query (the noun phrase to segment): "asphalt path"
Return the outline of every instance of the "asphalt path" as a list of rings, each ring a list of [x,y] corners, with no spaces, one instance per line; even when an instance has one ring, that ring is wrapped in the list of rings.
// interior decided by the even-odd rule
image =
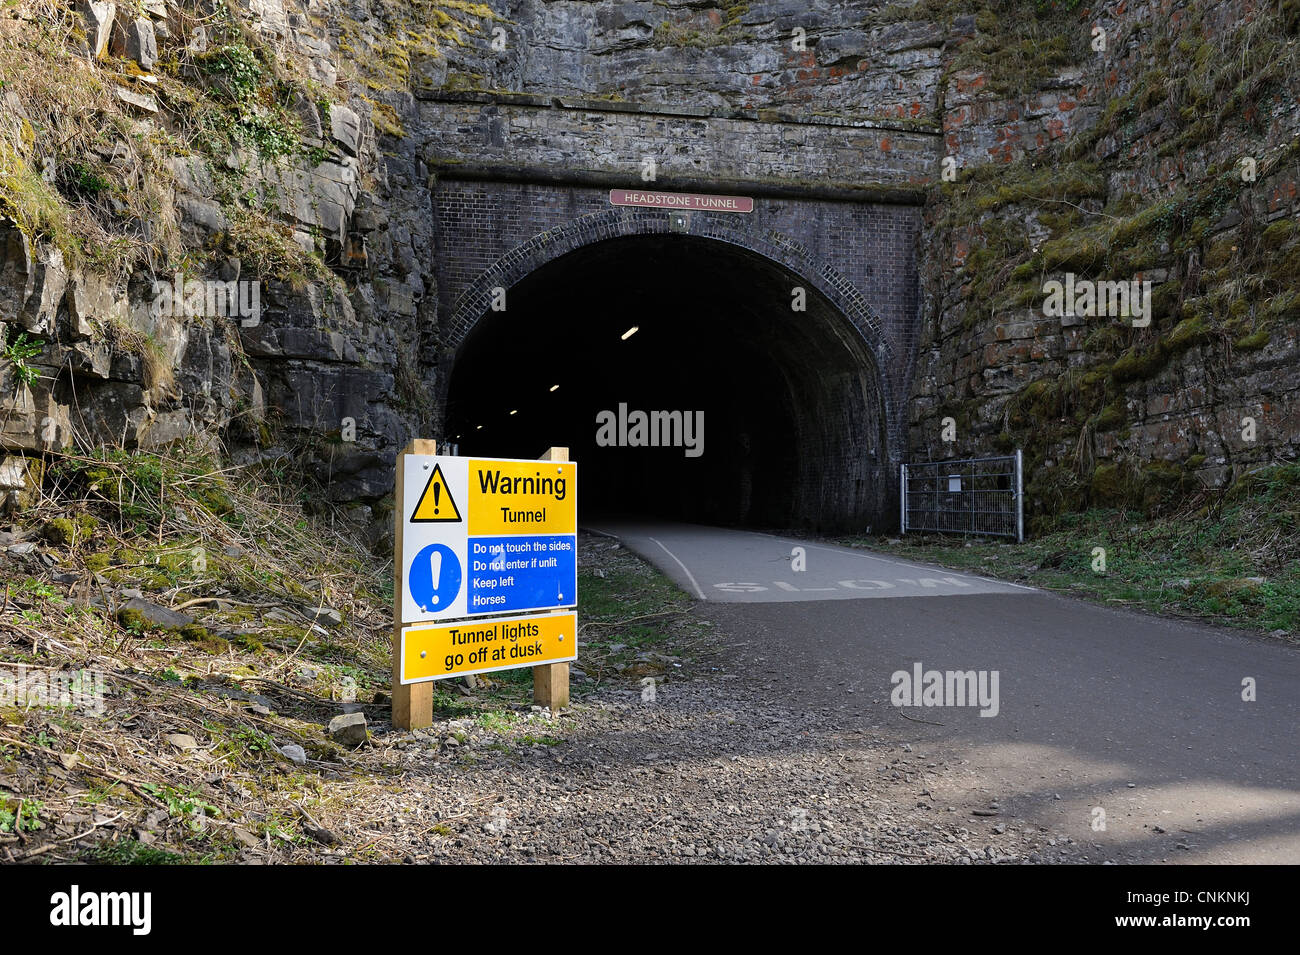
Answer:
[[[1035,825],[1063,833],[1116,862],[1300,863],[1300,649],[1255,635],[1118,609],[900,559],[791,537],[686,524],[597,523],[589,529],[614,536],[657,566],[703,605],[696,611],[734,640],[737,666],[782,699],[842,712],[846,731],[872,727],[905,737],[949,769],[940,788],[919,795],[938,809],[994,806],[997,816],[972,816],[972,825]]]

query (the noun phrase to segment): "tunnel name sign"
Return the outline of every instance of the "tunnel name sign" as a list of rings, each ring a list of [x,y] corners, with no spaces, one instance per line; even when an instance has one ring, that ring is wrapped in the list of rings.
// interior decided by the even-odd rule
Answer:
[[[565,462],[404,454],[403,459],[403,526],[401,554],[401,683],[405,683],[576,659],[576,613],[469,620],[429,627],[428,622],[509,613],[525,613],[577,606],[576,464]]]
[[[670,193],[625,189],[611,189],[609,196],[610,203],[617,206],[629,206],[686,211],[749,213],[753,211],[754,201],[750,197],[698,194]]]

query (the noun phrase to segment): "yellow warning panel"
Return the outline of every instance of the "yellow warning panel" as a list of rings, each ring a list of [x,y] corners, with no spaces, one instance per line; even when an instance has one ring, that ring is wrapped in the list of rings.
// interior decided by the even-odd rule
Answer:
[[[459,522],[462,518],[450,491],[440,465],[436,465],[414,509],[410,521],[414,523]]]
[[[575,534],[577,521],[576,502],[576,463],[563,462],[469,459],[468,534],[493,536],[527,534]]]
[[[472,620],[443,625],[415,625],[402,630],[402,685],[506,669],[577,660],[577,628],[576,613],[555,614]]]

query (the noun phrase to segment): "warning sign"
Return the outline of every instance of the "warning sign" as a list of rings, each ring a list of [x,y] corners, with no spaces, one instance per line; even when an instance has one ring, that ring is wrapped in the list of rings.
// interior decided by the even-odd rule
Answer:
[[[429,480],[417,501],[411,521],[415,523],[444,522],[457,522],[462,519],[450,492],[447,488],[440,466],[436,465]]]
[[[533,533],[576,535],[576,490],[572,484],[576,473],[576,465],[534,461],[469,460],[475,477],[470,482],[470,513],[468,533],[472,535],[499,535]]]
[[[577,603],[576,464],[566,462],[404,455],[404,487],[423,489],[404,498],[401,564],[403,575],[401,614],[403,623],[488,614],[513,613],[574,607]]]
[[[432,626],[420,625],[405,628],[402,633],[400,682],[406,684],[533,665],[572,661],[577,659],[577,626],[575,612],[536,616],[507,617]]]

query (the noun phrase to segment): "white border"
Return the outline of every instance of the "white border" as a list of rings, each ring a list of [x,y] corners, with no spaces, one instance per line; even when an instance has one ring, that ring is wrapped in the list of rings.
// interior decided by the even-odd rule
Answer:
[[[411,520],[423,489],[405,495],[402,503],[403,541],[402,553],[394,557],[400,561],[400,614],[402,625],[454,621],[463,617],[479,618],[499,614],[537,614],[557,610],[576,610],[578,581],[578,539],[577,526],[578,462],[507,458],[486,458],[458,455],[425,455],[407,454],[404,459],[413,470],[426,460],[432,466],[445,465],[443,475],[450,491],[464,490],[462,520],[455,523],[457,532],[452,536],[433,530],[412,530],[429,525],[413,524]],[[474,462],[537,465],[553,464],[572,468],[572,506],[574,510],[574,531],[569,534],[525,529],[515,533],[469,534],[470,464]],[[496,607],[474,610],[469,605],[472,558],[469,542],[487,537],[500,538],[517,537],[559,537],[571,542],[574,556],[571,599],[544,605],[506,609]],[[409,589],[410,564],[420,549],[431,543],[440,543],[454,551],[462,563],[462,586],[455,599],[439,614],[433,612],[417,613],[407,604],[414,606]],[[454,478],[449,472],[453,467],[464,476]]]

